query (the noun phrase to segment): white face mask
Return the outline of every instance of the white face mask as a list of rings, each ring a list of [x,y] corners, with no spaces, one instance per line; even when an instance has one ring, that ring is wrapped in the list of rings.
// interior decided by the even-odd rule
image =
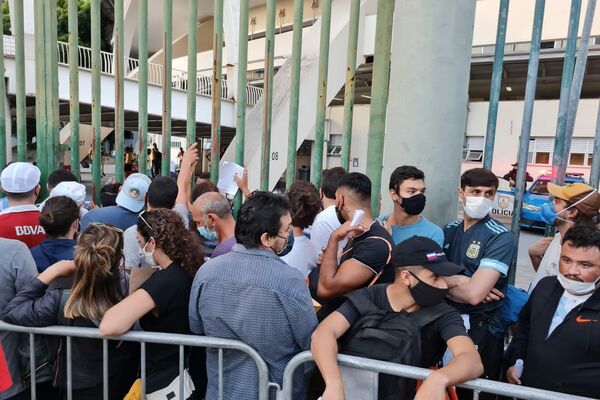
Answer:
[[[559,272],[557,275],[558,280],[562,287],[569,293],[573,295],[578,295],[578,296],[590,294],[596,290],[600,284],[600,277],[593,282],[583,282],[572,280],[567,278]]]
[[[152,266],[152,267],[157,265],[153,258],[153,256],[154,250],[150,252],[146,251],[146,247],[148,246],[149,242],[149,240],[141,250],[140,248],[139,254],[142,258],[143,259],[143,263],[147,266]]]
[[[489,199],[483,197],[465,196],[465,200],[463,206],[464,212],[472,219],[478,220],[483,218],[489,214],[493,206],[493,201]]]

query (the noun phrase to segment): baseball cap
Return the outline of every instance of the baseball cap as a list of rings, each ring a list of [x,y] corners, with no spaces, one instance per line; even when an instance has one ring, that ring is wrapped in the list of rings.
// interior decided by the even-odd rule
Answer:
[[[72,181],[66,181],[58,183],[51,191],[48,197],[65,196],[70,198],[76,202],[79,207],[84,203],[86,196],[86,189],[85,185]]]
[[[547,187],[549,193],[555,197],[559,198],[568,202],[573,202],[573,198],[580,195],[589,193],[594,190],[591,186],[580,182],[576,182],[568,184],[561,186],[555,184],[551,182],[548,182]]]
[[[434,240],[424,237],[418,236],[414,236],[395,246],[392,253],[392,263],[393,267],[421,266],[441,276],[450,276],[460,274],[465,268],[448,261],[445,254],[440,246]]]
[[[2,172],[0,176],[0,185],[5,193],[26,193],[32,191],[39,184],[41,172],[40,172],[39,168],[32,164],[25,162],[15,162],[8,165]]]
[[[133,212],[139,212],[144,208],[145,196],[151,181],[149,177],[140,173],[133,173],[125,181],[118,194],[116,200],[116,204]]]

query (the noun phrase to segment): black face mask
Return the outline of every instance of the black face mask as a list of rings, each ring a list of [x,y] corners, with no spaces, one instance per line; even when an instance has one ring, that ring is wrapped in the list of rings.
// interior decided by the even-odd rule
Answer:
[[[291,231],[285,239],[286,239],[286,244],[282,250],[278,252],[274,250],[277,255],[281,257],[282,257],[290,253],[293,247],[295,239],[293,230]],[[278,236],[282,239],[284,237]]]
[[[337,206],[335,206],[335,210],[336,214],[337,217],[339,222],[343,225],[346,221],[343,217],[340,210]]]
[[[410,293],[414,300],[416,304],[422,307],[429,307],[437,305],[444,301],[449,292],[448,288],[444,289],[438,288],[428,284],[419,279],[414,273],[410,272],[417,280],[419,282],[414,286],[409,288]]]
[[[408,214],[413,216],[418,215],[422,213],[425,207],[426,203],[426,198],[424,194],[420,193],[410,197],[406,198],[399,196],[402,200],[402,202],[400,205],[405,211]]]

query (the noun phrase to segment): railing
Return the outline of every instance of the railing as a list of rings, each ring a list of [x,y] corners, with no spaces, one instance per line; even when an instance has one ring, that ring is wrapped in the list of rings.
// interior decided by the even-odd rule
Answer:
[[[79,338],[98,339],[103,341],[103,386],[104,400],[108,400],[108,340],[119,340],[131,342],[139,342],[141,347],[141,399],[145,398],[146,390],[146,343],[174,345],[179,347],[179,376],[182,377],[184,372],[184,346],[211,348],[218,348],[219,369],[218,374],[218,389],[219,399],[223,398],[224,387],[223,376],[223,349],[241,351],[250,357],[256,365],[258,373],[258,388],[259,400],[267,400],[269,391],[268,370],[267,364],[254,349],[242,342],[233,340],[193,335],[168,334],[153,332],[129,332],[116,338],[101,336],[98,329],[60,326],[56,326],[40,328],[23,327],[0,322],[0,331],[16,332],[29,334],[30,352],[31,386],[31,399],[36,400],[36,386],[35,335],[56,336],[66,337],[67,385],[67,397],[72,399],[72,366],[71,341],[73,337]],[[179,393],[179,399],[184,399],[184,381],[180,378]]]
[[[481,392],[489,393],[521,399],[540,400],[594,400],[588,398],[523,386],[481,379],[474,379],[458,386],[473,390],[473,399],[477,400]],[[425,380],[432,370],[387,362],[345,355],[338,355],[338,364],[344,366],[364,371],[370,371],[376,374],[383,373],[418,380]],[[314,361],[311,352],[306,351],[293,357],[285,368],[283,379],[281,400],[292,400],[293,378],[296,369],[305,363]]]
[[[528,41],[524,42],[505,43],[505,53],[529,53],[531,46],[531,42]],[[567,43],[567,38],[563,39],[556,39],[542,40],[542,44],[546,44],[547,47],[542,47],[542,50],[550,51],[551,50],[565,50]],[[495,44],[488,44],[484,45],[472,46],[472,55],[493,55],[495,51]],[[590,36],[590,47],[596,47],[600,45],[600,36]],[[580,41],[582,39],[577,39],[577,47],[579,47]]]
[[[148,83],[162,86],[164,79],[164,68],[162,64],[148,63]],[[92,67],[92,52],[90,48],[78,46],[78,67],[83,70],[91,71]],[[172,88],[180,90],[187,91],[187,72],[182,70],[172,69]],[[199,95],[212,96],[212,78],[208,76],[197,75],[197,89],[196,93]],[[125,77],[138,82],[138,76],[139,60],[129,57],[125,57]],[[114,75],[114,70],[115,66],[113,53],[101,51],[101,73]],[[58,61],[59,64],[68,66],[69,62],[69,43],[57,41]],[[262,88],[250,85],[247,85],[247,104],[251,106],[257,103],[263,92]],[[9,35],[4,35],[4,56],[15,56],[15,44],[14,37]],[[222,90],[221,99],[229,99],[229,94],[228,86],[226,80],[221,80]]]

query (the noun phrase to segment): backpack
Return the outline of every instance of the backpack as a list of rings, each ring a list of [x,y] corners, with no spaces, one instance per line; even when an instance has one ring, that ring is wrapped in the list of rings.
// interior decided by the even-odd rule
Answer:
[[[358,320],[340,340],[340,353],[413,366],[420,366],[421,360],[421,328],[441,317],[455,310],[445,303],[423,309],[410,315],[404,312],[390,312],[380,309],[367,297],[363,291],[356,291],[346,296],[346,300],[351,302],[361,316]],[[344,369],[343,376],[347,395],[352,393],[352,398],[368,398],[373,395],[359,394],[357,390],[365,389],[372,393],[378,393],[377,399],[403,399],[413,398],[415,394],[415,381],[405,378],[380,373],[376,391],[372,388],[367,389],[365,383],[373,379],[360,377],[362,371],[354,370],[348,375],[349,370]],[[347,388],[346,382],[363,381],[357,387]]]

